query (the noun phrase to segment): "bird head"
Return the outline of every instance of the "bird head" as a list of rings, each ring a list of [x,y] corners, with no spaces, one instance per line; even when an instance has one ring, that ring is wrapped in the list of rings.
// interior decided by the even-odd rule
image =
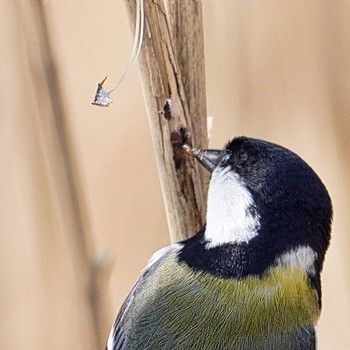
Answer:
[[[243,137],[238,137],[227,143],[223,150],[192,150],[193,156],[212,174],[209,185],[206,224],[203,239],[208,250],[220,247],[233,246],[243,249],[253,263],[249,264],[248,273],[262,274],[265,267],[272,265],[297,266],[305,270],[311,278],[316,275],[316,281],[322,268],[325,253],[329,244],[332,218],[332,205],[327,190],[315,172],[298,155],[283,147],[265,141]]]

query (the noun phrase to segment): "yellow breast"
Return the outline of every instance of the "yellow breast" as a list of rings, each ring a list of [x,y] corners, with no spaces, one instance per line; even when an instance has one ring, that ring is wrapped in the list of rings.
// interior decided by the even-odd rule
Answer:
[[[275,267],[271,268],[263,277],[248,277],[240,280],[219,278],[204,272],[194,271],[184,263],[178,264],[175,255],[171,255],[158,269],[156,273],[149,275],[141,291],[136,296],[133,304],[137,306],[130,312],[135,316],[130,318],[131,322],[138,320],[133,326],[142,334],[152,332],[167,339],[170,334],[178,334],[186,341],[191,338],[198,339],[215,339],[216,343],[232,341],[232,344],[244,344],[247,338],[260,342],[268,334],[286,334],[297,330],[304,326],[310,326],[315,323],[319,315],[319,310],[316,291],[309,286],[306,274],[297,268]]]

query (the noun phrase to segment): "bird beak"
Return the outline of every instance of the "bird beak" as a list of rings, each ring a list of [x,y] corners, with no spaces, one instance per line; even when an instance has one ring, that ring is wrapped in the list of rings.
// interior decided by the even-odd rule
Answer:
[[[225,151],[219,150],[203,149],[205,150],[199,149],[193,149],[188,146],[189,145],[184,145],[185,151],[188,154],[194,157],[201,163],[204,168],[210,172],[214,172],[213,171],[219,163],[225,153]]]

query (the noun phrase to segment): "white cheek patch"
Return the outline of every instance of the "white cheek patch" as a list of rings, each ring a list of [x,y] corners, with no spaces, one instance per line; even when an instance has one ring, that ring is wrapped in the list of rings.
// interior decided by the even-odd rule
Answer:
[[[212,248],[227,243],[239,243],[248,242],[258,234],[258,230],[260,226],[258,214],[254,213],[251,209],[254,205],[254,201],[252,195],[242,182],[237,174],[232,171],[228,168],[223,168],[217,167],[213,173],[210,182],[208,194],[208,200],[207,219],[205,237],[208,242],[206,245],[207,248]]]
[[[283,254],[276,259],[276,264],[280,266],[290,267],[295,268],[299,268],[312,275],[316,274],[315,273],[315,268],[314,263],[317,258],[317,254],[311,247],[307,246],[298,246]]]

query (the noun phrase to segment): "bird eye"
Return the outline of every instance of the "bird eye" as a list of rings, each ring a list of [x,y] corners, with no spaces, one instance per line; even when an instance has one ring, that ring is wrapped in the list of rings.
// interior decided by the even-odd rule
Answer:
[[[221,160],[221,164],[224,165],[229,161],[231,157],[231,153],[228,153],[224,155]]]

